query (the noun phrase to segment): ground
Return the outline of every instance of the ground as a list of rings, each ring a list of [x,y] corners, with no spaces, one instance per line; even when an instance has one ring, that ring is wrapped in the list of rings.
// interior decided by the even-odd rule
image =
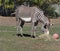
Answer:
[[[0,51],[60,51],[60,18],[55,19],[51,19],[51,23],[53,23],[53,27],[52,25],[50,31],[51,37],[54,33],[58,33],[59,34],[59,38],[56,42],[56,40],[54,40],[48,41],[50,40],[47,41],[43,39],[39,39],[31,38],[30,35],[30,31],[31,25],[27,24],[26,23],[24,30],[23,28],[24,33],[23,31],[24,34],[24,37],[16,36],[16,22],[15,17],[4,17],[0,16]],[[40,31],[40,27],[38,24],[37,31],[37,36],[38,36],[43,33]]]
[[[16,22],[15,17],[6,17],[0,16],[0,25],[9,25],[7,26],[12,25],[10,26],[16,25]]]
[[[8,26],[6,25],[11,26],[15,26],[16,25],[16,21],[15,17],[12,17],[0,16],[0,25],[4,25]],[[51,19],[51,23],[56,24],[60,24],[60,18],[56,18],[58,19]]]

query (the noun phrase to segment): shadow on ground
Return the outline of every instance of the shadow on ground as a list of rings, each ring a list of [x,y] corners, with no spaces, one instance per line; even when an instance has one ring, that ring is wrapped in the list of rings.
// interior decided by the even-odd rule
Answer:
[[[31,35],[25,34],[23,34],[24,37],[31,37]],[[20,34],[15,34],[17,35],[16,36],[21,37],[23,36]]]

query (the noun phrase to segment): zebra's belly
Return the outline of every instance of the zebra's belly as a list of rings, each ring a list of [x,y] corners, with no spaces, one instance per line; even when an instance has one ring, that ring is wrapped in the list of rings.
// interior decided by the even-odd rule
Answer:
[[[31,22],[31,17],[21,17],[22,20],[26,22]]]

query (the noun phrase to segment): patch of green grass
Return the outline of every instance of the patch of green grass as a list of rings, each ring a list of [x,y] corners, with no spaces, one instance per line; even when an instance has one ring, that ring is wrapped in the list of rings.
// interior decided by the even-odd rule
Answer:
[[[50,41],[43,41],[44,40],[34,39],[30,37],[17,37],[16,35],[14,35],[15,34],[15,32],[2,32],[2,33],[0,33],[1,36],[0,36],[0,51],[2,50],[3,51],[4,50],[4,51],[49,51],[50,50],[51,51],[55,50],[56,51],[56,48],[58,50],[60,49],[58,46],[59,43],[58,42],[52,42],[52,41],[51,42]],[[2,35],[1,34],[2,34]],[[57,48],[56,47],[57,47]]]
[[[29,37],[20,37],[16,36],[16,28],[13,26],[0,26],[0,30],[4,30],[2,31],[9,30],[6,32],[0,32],[0,51],[60,51],[60,41],[45,41],[41,39],[37,39]],[[54,27],[54,25],[50,30],[50,34],[52,35],[54,33],[58,33],[60,36],[60,27],[56,27],[58,26]],[[25,26],[24,26],[23,30],[24,32],[22,33],[28,34],[32,33],[29,31],[31,30],[31,26],[27,25]],[[37,30],[37,35],[43,34],[42,33],[40,27],[38,25]],[[7,32],[9,31],[14,31],[12,32]]]
[[[3,31],[1,30],[10,31],[16,31],[16,27],[14,26],[0,26],[0,30]]]
[[[52,27],[50,30],[50,34],[58,33],[60,36],[60,27]]]

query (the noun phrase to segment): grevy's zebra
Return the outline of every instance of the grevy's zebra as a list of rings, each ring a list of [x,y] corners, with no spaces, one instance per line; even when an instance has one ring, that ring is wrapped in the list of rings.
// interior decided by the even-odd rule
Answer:
[[[39,21],[42,23],[42,30],[44,33],[45,34],[49,34],[49,30],[50,22],[48,18],[44,16],[44,15],[43,11],[39,9],[39,8],[35,6],[33,7],[29,7],[22,5],[18,7],[17,8],[15,12],[16,19],[17,23],[17,34],[20,29],[21,35],[23,35],[22,29],[25,22],[26,24],[28,22],[32,24],[31,37],[32,35],[36,36],[35,30],[36,32],[36,27]]]

